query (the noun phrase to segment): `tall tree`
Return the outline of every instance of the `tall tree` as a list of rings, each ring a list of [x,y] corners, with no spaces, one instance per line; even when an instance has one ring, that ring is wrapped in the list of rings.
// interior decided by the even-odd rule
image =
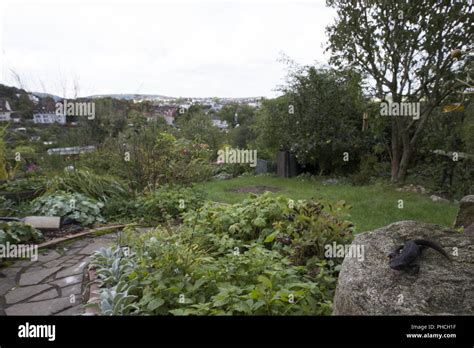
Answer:
[[[247,125],[252,123],[255,115],[256,109],[253,107],[245,104],[233,103],[229,103],[220,110],[218,114],[221,119],[227,121],[228,125],[232,128],[236,127],[237,125],[242,126]]]
[[[473,4],[469,1],[433,0],[422,1],[352,0],[327,0],[327,5],[336,9],[337,15],[335,23],[327,28],[329,39],[328,49],[332,52],[331,62],[337,66],[350,66],[360,71],[367,79],[372,87],[373,95],[383,101],[389,95],[395,103],[406,102],[421,103],[420,118],[393,117],[391,121],[391,173],[392,181],[404,181],[414,150],[428,119],[436,107],[448,96],[464,88],[458,77],[467,75],[473,39]]]
[[[273,100],[265,100],[262,107],[257,114],[256,124],[252,127],[258,137],[255,143],[265,149],[265,153],[278,150],[286,150],[292,152],[297,157],[298,163],[319,169],[320,174],[331,174],[337,170],[343,170],[349,163],[343,160],[345,151],[352,151],[350,164],[354,163],[357,156],[364,145],[364,136],[360,130],[363,109],[365,102],[360,85],[360,77],[350,71],[337,71],[330,69],[311,66],[303,66],[290,70],[287,83],[281,89],[283,96]]]

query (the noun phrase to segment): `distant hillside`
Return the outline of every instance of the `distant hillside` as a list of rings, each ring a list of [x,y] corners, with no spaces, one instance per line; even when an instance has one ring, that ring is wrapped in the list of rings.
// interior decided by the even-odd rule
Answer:
[[[103,94],[99,95],[94,95],[86,97],[88,98],[106,98],[108,97],[116,99],[127,100],[167,100],[172,101],[180,99],[181,100],[187,100],[208,101],[214,99],[221,101],[230,102],[234,101],[237,102],[248,101],[250,100],[261,99],[261,97],[242,97],[238,98],[222,97],[175,97],[153,94]]]
[[[222,97],[175,97],[156,94],[129,94],[126,93],[122,94],[104,94],[92,95],[80,98],[90,98],[94,99],[103,98],[111,98],[119,100],[131,101],[134,100],[145,100],[166,102],[167,101],[172,102],[177,100],[210,102],[212,100],[225,103],[234,102],[246,102],[254,100],[261,99],[261,97],[242,97],[238,98]],[[41,92],[29,92],[21,89],[0,84],[0,97],[5,97],[15,104],[20,95],[27,95],[31,99],[35,99],[33,96],[40,100],[47,98],[51,98],[55,101],[61,100],[64,98],[53,94]]]
[[[0,84],[0,97],[10,99],[11,102],[18,99],[21,94],[28,94],[25,90],[14,87],[7,86],[2,84]]]
[[[28,119],[32,118],[33,112],[39,102],[42,98],[37,96],[22,89],[16,87],[12,87],[0,84],[0,98],[7,99],[13,111],[18,113],[21,117]]]
[[[99,95],[93,95],[86,97],[89,98],[106,98],[110,97],[110,98],[126,100],[141,99],[168,99],[172,100],[177,98],[160,95],[137,94],[136,94],[103,94]]]
[[[32,92],[30,93],[40,98],[44,98],[48,97],[54,99],[56,101],[64,99],[60,97],[59,96],[47,93],[37,92]]]

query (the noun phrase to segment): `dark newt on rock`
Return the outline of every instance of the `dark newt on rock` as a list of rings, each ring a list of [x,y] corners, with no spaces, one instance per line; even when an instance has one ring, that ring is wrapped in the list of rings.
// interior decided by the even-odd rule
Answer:
[[[408,240],[405,244],[400,246],[388,255],[389,259],[389,265],[391,269],[398,270],[414,270],[417,274],[419,270],[419,265],[415,263],[420,257],[424,248],[429,247],[437,251],[450,260],[449,256],[442,247],[438,244],[432,241],[420,239],[415,240]]]

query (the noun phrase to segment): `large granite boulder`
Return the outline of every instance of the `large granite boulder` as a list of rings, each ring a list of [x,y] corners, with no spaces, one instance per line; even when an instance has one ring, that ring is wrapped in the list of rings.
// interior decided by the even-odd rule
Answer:
[[[456,218],[455,225],[456,228],[462,227],[467,228],[474,223],[474,195],[468,195],[461,199],[460,204],[459,210],[458,214]]]
[[[469,233],[460,233],[450,228],[413,221],[401,221],[370,232],[363,233],[356,236],[352,244],[364,248],[364,258],[346,257],[343,262],[334,299],[333,315],[425,315],[474,314],[474,235]],[[419,273],[393,270],[388,265],[388,254],[409,239],[426,239],[438,242],[451,257],[451,262],[433,249],[425,249],[418,263],[420,267]]]

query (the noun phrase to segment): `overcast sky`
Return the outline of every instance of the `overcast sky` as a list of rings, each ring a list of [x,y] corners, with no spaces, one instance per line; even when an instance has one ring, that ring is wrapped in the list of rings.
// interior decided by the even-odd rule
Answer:
[[[325,7],[325,0],[303,1],[223,1],[123,2],[119,4],[108,1],[85,1],[80,4],[37,1],[31,2],[4,3],[1,12],[1,69],[0,84],[17,85],[10,70],[17,71],[27,90],[52,93],[72,98],[74,80],[79,87],[79,96],[114,93],[132,93],[159,94],[171,96],[220,97],[276,96],[275,87],[282,83],[285,76],[285,67],[278,59],[282,52],[300,64],[325,63],[329,59],[322,46],[326,42],[325,27],[334,20],[334,11]]]

